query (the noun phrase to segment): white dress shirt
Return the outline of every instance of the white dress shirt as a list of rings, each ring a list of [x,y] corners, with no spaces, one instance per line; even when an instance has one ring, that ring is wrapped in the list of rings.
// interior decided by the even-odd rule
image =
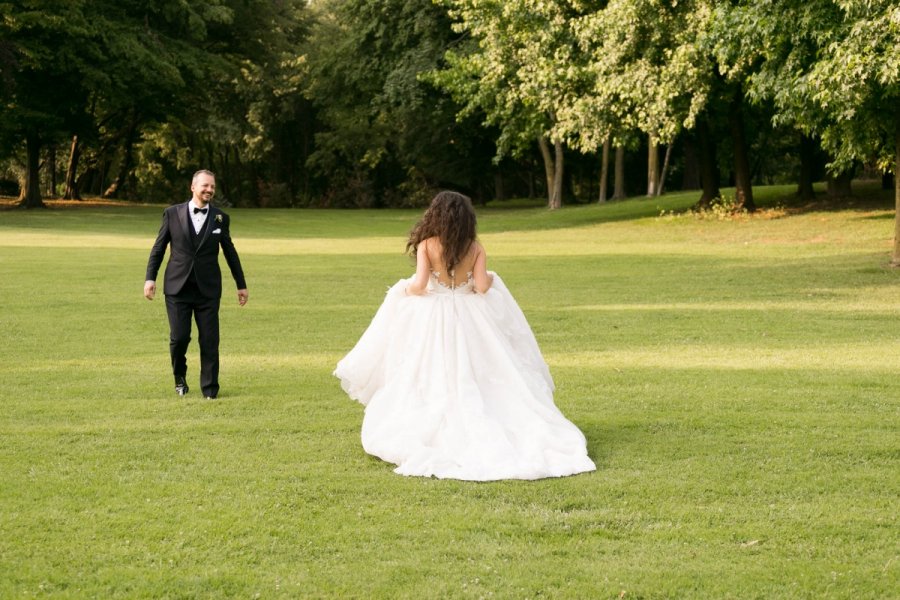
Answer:
[[[207,210],[206,212],[194,212],[194,208],[203,208],[196,205],[195,204],[193,199],[190,200],[188,210],[195,232],[199,234],[202,227],[207,218],[208,214],[209,205],[206,206]]]

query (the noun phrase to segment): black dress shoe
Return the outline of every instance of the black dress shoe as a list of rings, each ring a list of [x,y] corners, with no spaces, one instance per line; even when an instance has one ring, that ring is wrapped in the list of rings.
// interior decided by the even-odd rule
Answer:
[[[184,377],[176,377],[176,384],[175,388],[176,392],[179,396],[184,396],[189,390],[189,388]]]

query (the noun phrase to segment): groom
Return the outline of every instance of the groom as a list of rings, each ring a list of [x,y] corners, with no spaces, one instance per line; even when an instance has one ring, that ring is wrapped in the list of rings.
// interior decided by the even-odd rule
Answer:
[[[169,207],[164,212],[159,233],[151,250],[146,272],[144,296],[151,301],[156,293],[156,278],[168,245],[171,245],[171,254],[165,270],[164,291],[170,330],[170,351],[176,391],[181,397],[188,392],[186,354],[191,334],[191,318],[197,319],[201,360],[200,384],[203,395],[208,399],[215,399],[219,390],[218,378],[219,364],[219,318],[218,313],[222,291],[222,279],[218,259],[220,245],[238,289],[237,293],[239,305],[246,305],[248,293],[239,257],[229,234],[229,216],[217,208],[209,205],[215,193],[215,175],[207,170],[200,170],[194,174],[191,186],[192,198],[187,202]]]

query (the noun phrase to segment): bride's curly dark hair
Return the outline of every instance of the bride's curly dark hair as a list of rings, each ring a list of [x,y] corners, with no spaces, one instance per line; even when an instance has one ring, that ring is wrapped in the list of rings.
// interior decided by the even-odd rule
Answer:
[[[406,249],[409,254],[414,257],[421,242],[431,237],[439,237],[443,249],[443,258],[448,272],[452,271],[465,255],[476,238],[476,215],[469,197],[453,191],[441,191],[436,195],[420,220],[410,231]]]

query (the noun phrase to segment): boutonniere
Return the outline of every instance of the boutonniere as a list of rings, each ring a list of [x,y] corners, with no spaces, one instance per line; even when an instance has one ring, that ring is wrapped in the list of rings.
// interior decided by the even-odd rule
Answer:
[[[223,219],[221,214],[217,214],[215,217],[215,221],[221,223]]]

